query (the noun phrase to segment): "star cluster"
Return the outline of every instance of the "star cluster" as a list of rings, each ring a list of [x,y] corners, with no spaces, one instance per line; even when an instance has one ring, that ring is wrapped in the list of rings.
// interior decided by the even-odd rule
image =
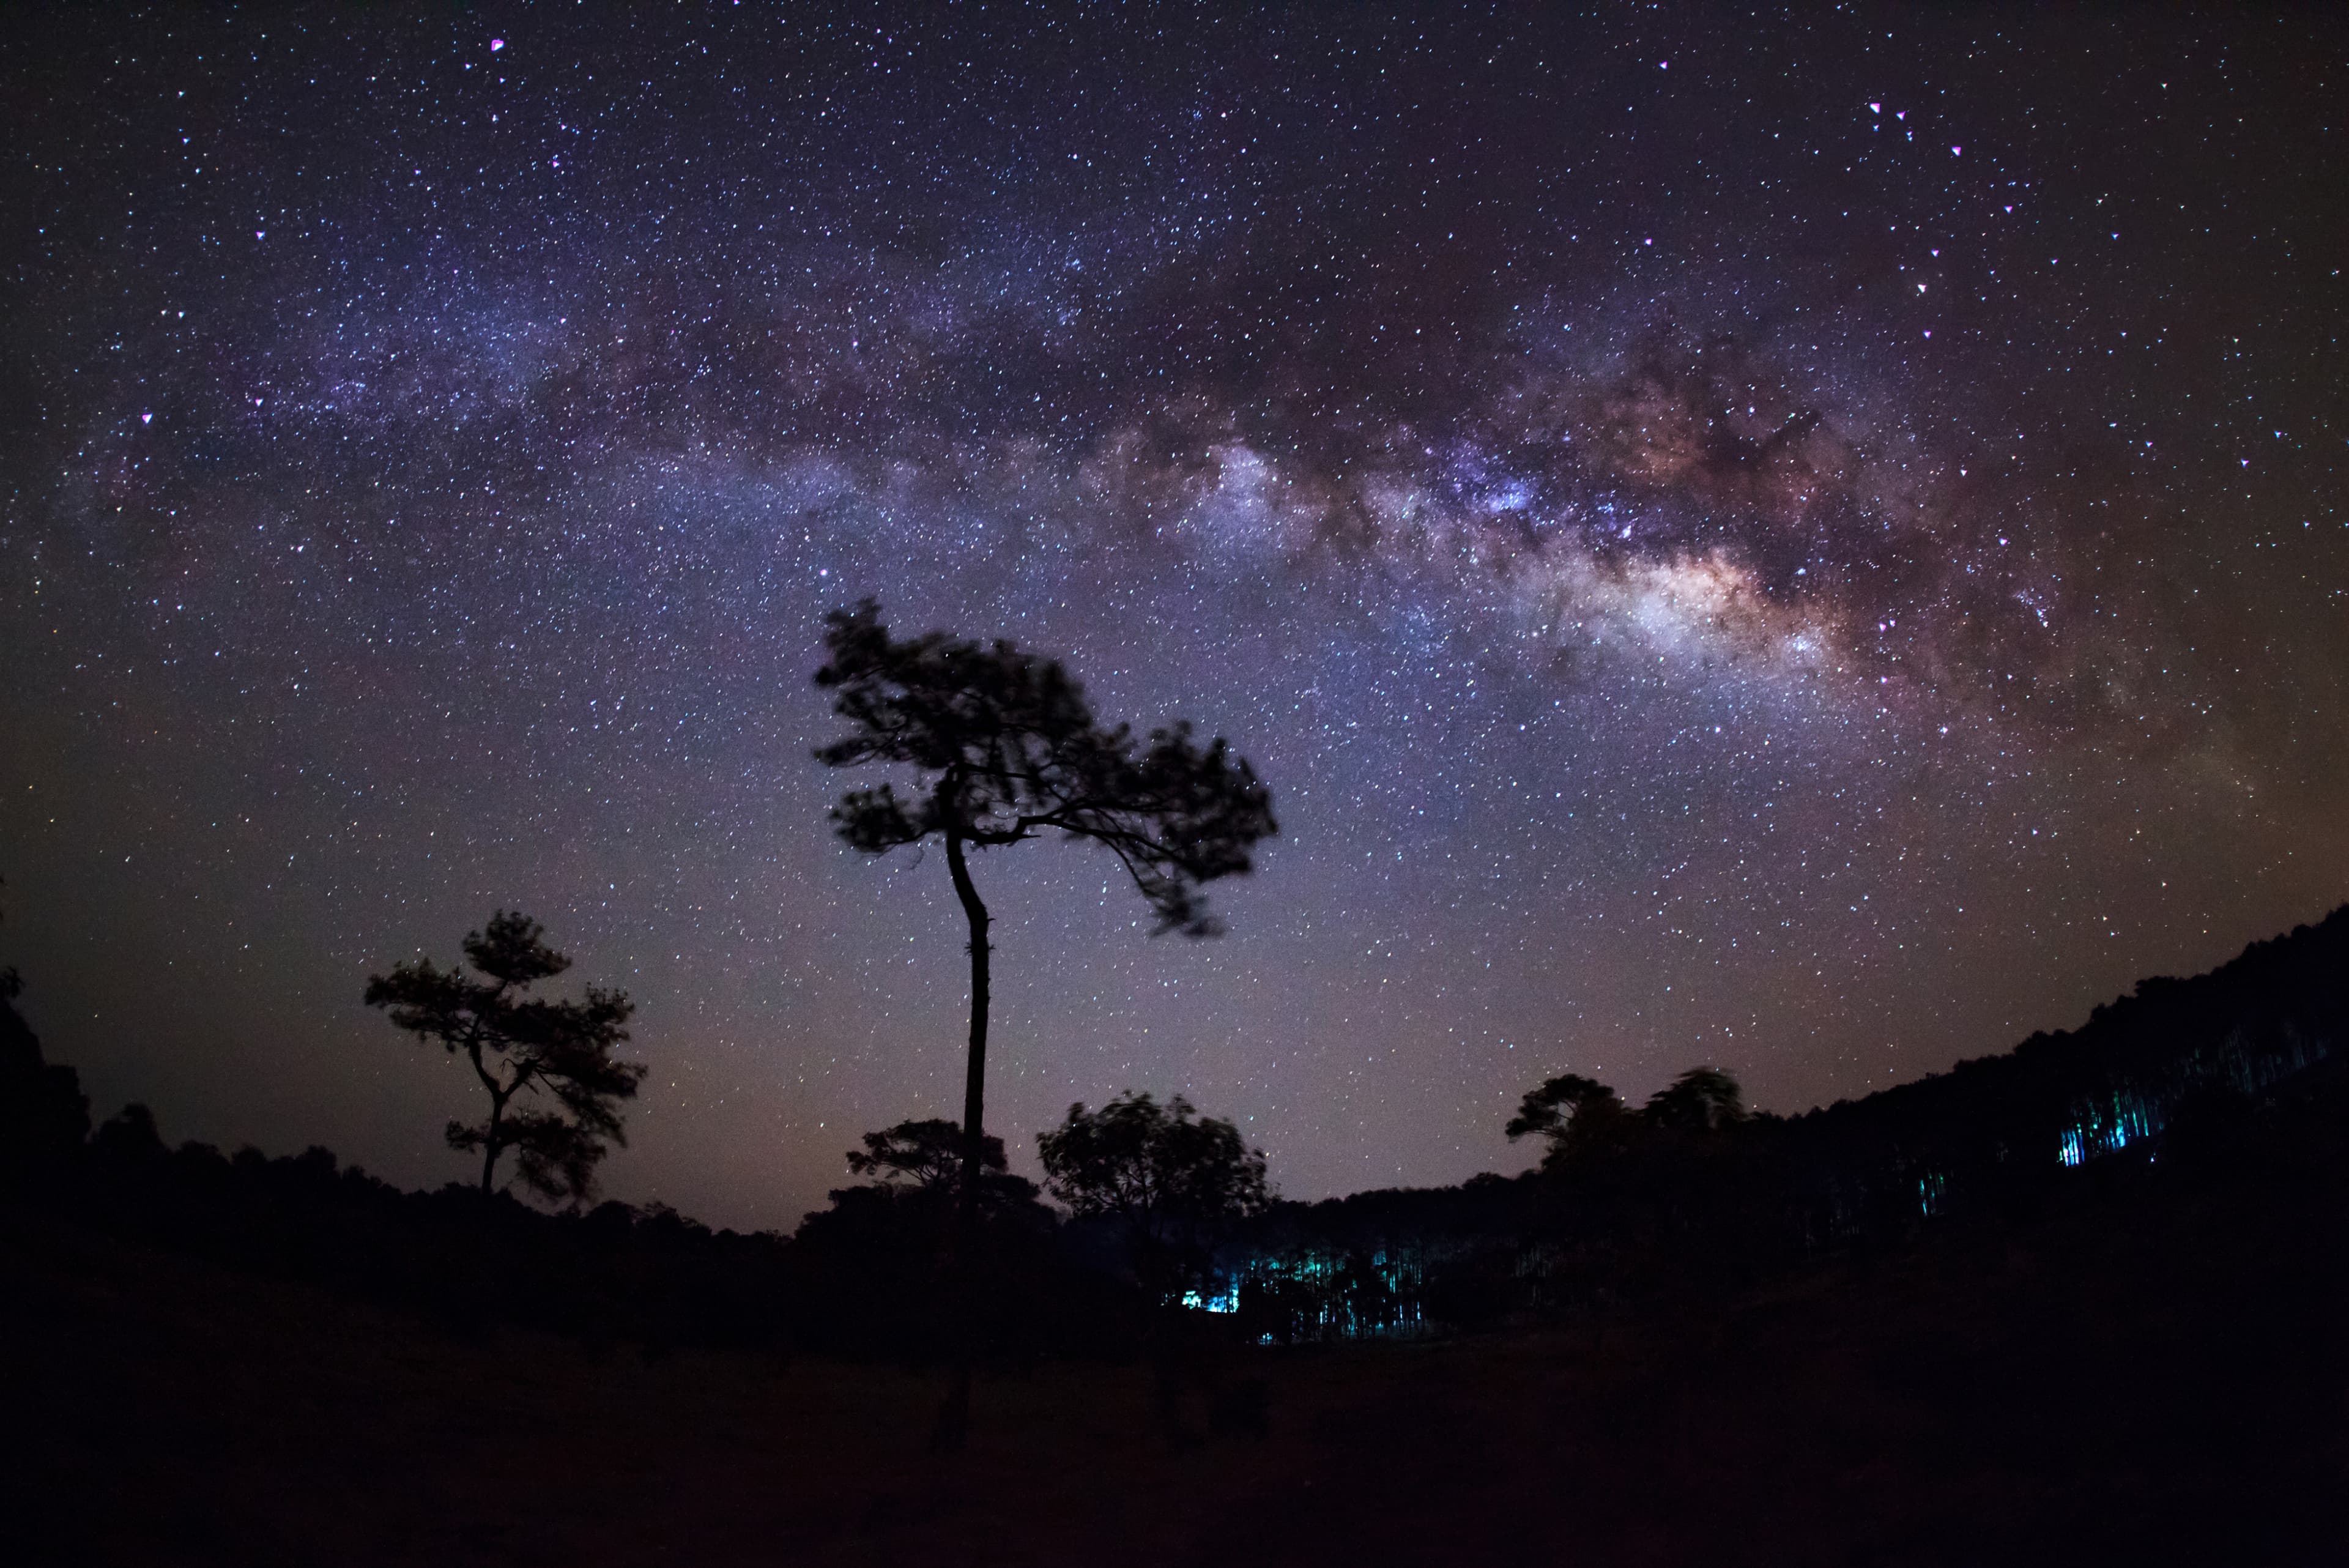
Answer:
[[[1257,761],[1286,829],[1247,883],[1218,885],[1227,940],[1161,942],[1104,857],[1031,846],[979,862],[999,925],[996,1122],[1018,1151],[1071,1100],[1146,1087],[1237,1117],[1297,1196],[1521,1165],[1498,1128],[1525,1086],[1570,1066],[1636,1093],[1712,1061],[1782,1111],[1864,1092],[2068,1023],[2144,971],[2192,970],[2349,897],[2349,531],[2342,509],[2342,25],[2320,13],[2165,19],[1674,8],[1596,19],[1154,9],[535,6],[466,14],[295,8],[16,18],[0,27],[7,93],[5,511],[0,511],[0,868],[30,1016],[100,1102],[152,1101],[171,1135],[336,1149],[416,1183],[452,1174],[437,1132],[467,1089],[357,1005],[364,976],[516,906],[640,1005],[637,1052],[655,1067],[609,1185],[734,1223],[787,1225],[833,1184],[858,1132],[957,1103],[963,999],[958,916],[938,865],[862,859],[827,834],[826,710],[810,683],[824,610],[872,594],[899,628],[1005,637],[1067,659],[1110,718],[1193,718]]]

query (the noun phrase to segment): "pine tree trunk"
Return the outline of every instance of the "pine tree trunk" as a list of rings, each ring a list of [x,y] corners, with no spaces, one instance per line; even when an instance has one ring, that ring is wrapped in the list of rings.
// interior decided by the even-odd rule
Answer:
[[[982,1163],[984,1082],[989,1006],[989,945],[986,937],[991,919],[970,878],[961,836],[949,830],[947,838],[948,861],[956,890],[966,914],[969,930],[971,992],[964,1114],[964,1148],[959,1199],[960,1224],[967,1239],[976,1223]]]
[[[486,1199],[494,1195],[494,1168],[502,1147],[502,1111],[512,1090],[502,1085],[499,1076],[492,1073],[483,1062],[480,1039],[476,1038],[469,1044],[469,1053],[475,1071],[491,1096],[491,1111],[484,1128],[483,1162],[481,1193]]]
[[[951,1264],[955,1352],[951,1385],[933,1438],[934,1449],[955,1452],[963,1447],[968,1428],[974,1358],[973,1321],[976,1310],[976,1269],[983,1147],[984,1078],[989,1001],[989,915],[970,877],[961,835],[949,827],[946,836],[949,870],[969,927],[971,991],[964,1117],[964,1147]]]

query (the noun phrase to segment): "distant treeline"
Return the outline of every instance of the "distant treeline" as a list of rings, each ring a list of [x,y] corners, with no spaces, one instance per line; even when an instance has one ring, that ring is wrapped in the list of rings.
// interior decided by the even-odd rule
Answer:
[[[2034,1034],[2009,1054],[1962,1062],[1948,1072],[1789,1118],[1736,1111],[1708,1125],[1659,1126],[1618,1114],[1578,1145],[1567,1127],[1541,1168],[1514,1179],[1485,1175],[1454,1188],[1372,1191],[1312,1204],[1280,1203],[1227,1239],[1221,1291],[1204,1301],[1279,1339],[1402,1334],[1464,1326],[1676,1288],[1718,1288],[1830,1252],[1895,1245],[1940,1216],[2031,1211],[2072,1168],[2115,1154],[2192,1156],[2197,1146],[2239,1137],[2279,1092],[2338,1087],[2349,1031],[2349,905],[2320,922],[2253,945],[2223,967],[2195,979],[2148,978],[2075,1031]]]
[[[2144,1157],[2178,1163],[2256,1136],[2264,1107],[2291,1096],[2343,1096],[2349,1034],[2349,907],[2191,981],[2149,980],[2071,1033],[2035,1035],[2011,1053],[1793,1118],[1744,1113],[1726,1075],[1712,1075],[1704,1115],[1671,1115],[1670,1091],[1637,1112],[1578,1079],[1578,1107],[1539,1128],[1552,1146],[1540,1168],[1517,1179],[1482,1175],[1459,1187],[1371,1192],[1314,1204],[1281,1203],[1230,1230],[1188,1297],[1235,1336],[1278,1341],[1478,1328],[1678,1293],[1730,1288],[1826,1254],[1893,1246],[1945,1216],[2026,1216],[2059,1184]],[[19,1211],[408,1308],[461,1331],[504,1324],[644,1345],[774,1345],[854,1355],[930,1356],[948,1339],[941,1261],[953,1229],[947,1189],[878,1182],[842,1189],[792,1236],[711,1230],[666,1209],[616,1203],[553,1213],[470,1186],[403,1192],[316,1147],[289,1158],[166,1143],[145,1107],[132,1106],[94,1130],[74,1070],[48,1063],[14,1005],[14,976],[0,984],[0,1182]],[[1125,1353],[1147,1337],[1151,1297],[1118,1230],[1062,1218],[1009,1179],[984,1219],[977,1337],[998,1355]]]
[[[314,1283],[417,1312],[459,1333],[503,1324],[635,1344],[652,1353],[681,1345],[786,1346],[851,1355],[927,1356],[947,1333],[935,1276],[945,1216],[933,1196],[884,1186],[845,1189],[835,1207],[812,1216],[798,1237],[711,1229],[660,1205],[604,1204],[554,1213],[463,1183],[428,1192],[404,1191],[319,1147],[273,1159],[248,1147],[230,1156],[201,1142],[168,1147],[147,1106],[133,1105],[93,1130],[74,1069],[46,1062],[7,990],[0,997],[0,1188],[22,1210],[270,1276]],[[1133,1293],[1100,1270],[1070,1261],[1055,1215],[1030,1201],[987,1223],[983,1338],[1000,1355],[1116,1350],[1133,1332]]]

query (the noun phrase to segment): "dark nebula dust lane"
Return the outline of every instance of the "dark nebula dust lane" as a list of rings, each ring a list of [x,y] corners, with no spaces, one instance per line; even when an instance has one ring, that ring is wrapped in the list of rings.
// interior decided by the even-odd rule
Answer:
[[[2349,898],[2349,584],[2340,128],[2349,26],[2325,12],[2107,17],[1671,9],[1591,21],[1293,11],[679,7],[665,16],[529,7],[14,12],[0,26],[5,113],[0,378],[0,936],[52,1058],[78,1064],[101,1113],[147,1099],[171,1137],[335,1149],[409,1183],[460,1176],[439,1133],[469,1088],[359,1005],[364,977],[517,906],[640,1008],[635,1050],[654,1067],[606,1185],[732,1224],[787,1225],[838,1180],[858,1132],[957,1102],[965,997],[959,915],[936,857],[868,862],[831,838],[816,666],[823,612],[870,594],[898,627],[1005,637],[1067,659],[1108,716],[1225,732],[1272,784],[1285,835],[1222,903],[1224,941],[1161,942],[1105,857],[1051,845],[980,857],[999,933],[995,1116],[1019,1158],[1071,1101],[1145,1087],[1238,1118],[1295,1197],[1520,1167],[1499,1127],[1526,1085],[1570,1067],[1637,1093],[1712,1061],[1781,1111],[1857,1095],[2070,1023],[2144,972],[2193,971]]]

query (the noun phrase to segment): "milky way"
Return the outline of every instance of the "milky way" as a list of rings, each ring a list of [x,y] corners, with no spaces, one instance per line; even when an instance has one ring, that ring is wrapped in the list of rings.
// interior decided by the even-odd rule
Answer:
[[[1067,659],[1107,715],[1225,732],[1271,783],[1285,831],[1247,882],[1218,887],[1228,938],[1164,941],[1103,857],[1040,845],[981,859],[999,924],[996,1118],[1018,1150],[1071,1100],[1147,1087],[1240,1119],[1296,1196],[1522,1166],[1498,1129],[1525,1086],[1570,1066],[1637,1094],[1708,1060],[1782,1111],[1864,1092],[2069,1023],[2143,972],[2195,969],[2349,897],[2349,528],[2344,528],[2339,111],[2349,30],[2333,20],[1776,17],[1702,7],[1592,23],[1153,11],[1069,25],[1058,11],[536,8],[17,18],[6,23],[5,446],[0,535],[0,876],[28,1015],[98,1103],[150,1100],[171,1136],[335,1148],[404,1182],[459,1175],[438,1136],[467,1086],[358,1005],[365,975],[518,905],[641,1007],[636,1050],[656,1068],[607,1186],[730,1222],[785,1226],[838,1180],[857,1132],[955,1104],[964,999],[958,917],[937,864],[861,858],[828,836],[817,640],[824,609],[872,594],[900,628],[1005,637]]]

